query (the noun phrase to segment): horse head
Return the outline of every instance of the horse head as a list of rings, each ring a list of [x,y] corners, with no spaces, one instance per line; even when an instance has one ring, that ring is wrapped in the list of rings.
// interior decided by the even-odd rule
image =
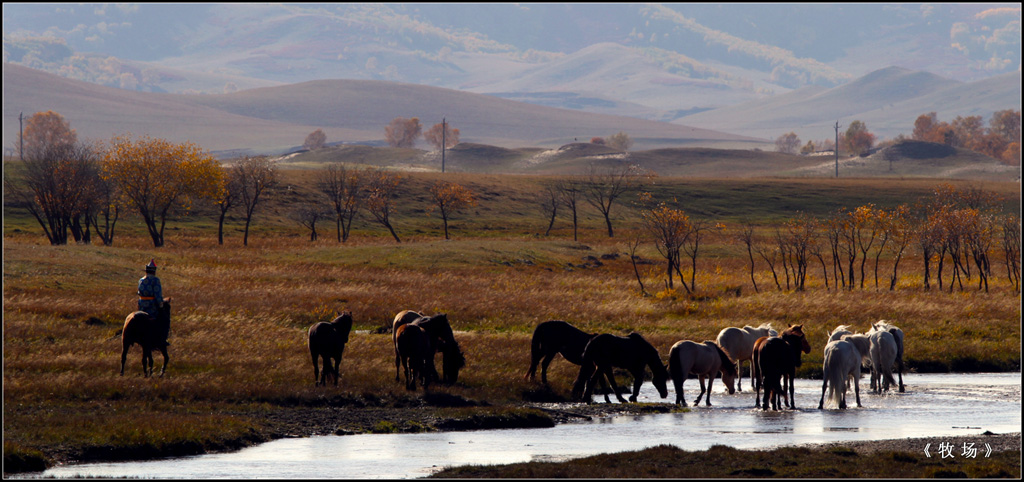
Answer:
[[[799,347],[803,353],[810,353],[811,348],[802,329],[803,325],[799,324],[800,325],[792,325],[783,332],[783,338],[787,335],[794,336],[799,338]]]
[[[442,352],[443,358],[443,382],[450,385],[454,384],[458,381],[459,372],[465,365],[466,362],[465,357],[459,349],[458,344]]]
[[[345,311],[331,321],[331,325],[333,325],[336,332],[340,335],[342,343],[347,343],[349,334],[353,324],[353,318],[350,311]]]
[[[714,348],[721,361],[721,368],[722,380],[726,385],[729,394],[735,393],[735,380],[738,376],[738,372],[736,368],[735,362],[733,362],[721,347],[721,346],[714,342],[709,341],[704,344]]]
[[[656,388],[661,398],[667,398],[668,394],[667,385],[667,381],[671,378],[666,366],[661,360],[660,355],[655,347],[638,333],[633,332],[628,337],[636,343],[640,344],[639,349],[647,351],[647,364],[652,372],[652,383]]]

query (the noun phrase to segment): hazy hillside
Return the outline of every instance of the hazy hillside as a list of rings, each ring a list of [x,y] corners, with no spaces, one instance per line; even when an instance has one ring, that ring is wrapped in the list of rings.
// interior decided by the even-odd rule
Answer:
[[[951,120],[958,115],[981,115],[986,123],[993,112],[1006,109],[1021,109],[1021,74],[1016,72],[968,83],[949,80],[929,73],[892,67],[875,72],[849,83],[830,89],[811,87],[763,100],[749,102],[686,116],[676,122],[740,134],[773,139],[793,130],[805,141],[826,139],[834,136],[833,124],[838,120],[842,129],[854,120],[862,120],[878,137],[891,138],[901,133],[909,136],[915,119],[921,114],[936,111],[942,120]]]
[[[629,3],[473,4],[368,4],[362,3],[278,4],[21,4],[4,4],[4,60],[104,85],[142,91],[223,93],[270,83],[290,84],[323,79],[385,80],[487,93],[552,106],[660,120],[674,119],[678,114],[754,100],[809,86],[835,87],[892,64],[965,82],[1020,70],[1020,7],[1015,5],[953,4],[639,4]]]
[[[762,140],[674,124],[558,109],[434,87],[378,81],[333,80],[247,90],[231,94],[191,95],[134,92],[70,80],[15,65],[4,64],[4,146],[12,146],[17,136],[17,115],[53,110],[63,115],[82,138],[105,139],[124,133],[162,137],[179,142],[189,140],[209,150],[253,149],[258,152],[282,150],[301,145],[307,134],[322,127],[329,142],[382,142],[384,127],[394,117],[419,117],[426,128],[445,119],[455,128],[461,129],[461,140],[508,147],[553,146],[626,131],[635,141],[637,148],[688,145],[757,147],[765,144]]]

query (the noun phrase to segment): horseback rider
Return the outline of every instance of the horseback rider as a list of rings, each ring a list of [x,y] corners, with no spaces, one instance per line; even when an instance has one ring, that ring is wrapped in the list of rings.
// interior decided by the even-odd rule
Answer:
[[[145,266],[146,275],[139,280],[138,287],[138,310],[145,312],[155,320],[159,311],[163,306],[165,300],[162,295],[162,289],[160,279],[155,275],[157,268],[153,259],[151,259],[150,263]]]

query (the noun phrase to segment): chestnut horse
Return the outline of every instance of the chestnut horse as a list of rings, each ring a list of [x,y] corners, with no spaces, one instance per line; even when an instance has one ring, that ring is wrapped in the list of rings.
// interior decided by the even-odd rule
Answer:
[[[432,341],[432,336],[420,324],[413,322],[399,325],[394,335],[396,352],[405,374],[407,390],[415,390],[417,381],[421,383],[426,391],[436,374],[430,366],[433,362],[433,358],[435,351]]]
[[[612,370],[613,366],[629,370],[633,378],[633,391],[629,401],[636,402],[644,378],[645,368],[649,366],[653,374],[652,382],[663,399],[667,397],[667,382],[669,374],[656,348],[638,333],[631,333],[627,338],[610,334],[601,334],[594,337],[589,341],[583,353],[583,362],[573,388],[573,399],[583,400],[590,404],[594,388],[594,382],[606,378],[610,384],[616,397],[622,403],[627,402],[620,394]],[[606,394],[605,399],[610,402]]]
[[[539,363],[541,367],[541,377],[544,384],[548,383],[546,375],[548,366],[556,355],[560,354],[568,361],[576,365],[581,365],[584,350],[587,344],[595,335],[583,331],[564,321],[552,320],[539,324],[534,330],[531,343],[531,363],[523,379],[533,380]]]
[[[788,407],[795,410],[794,389],[794,381],[796,368],[801,364],[801,352],[809,353],[811,348],[802,329],[803,325],[791,325],[778,337],[764,337],[755,342],[752,367],[756,370],[752,377],[755,384],[755,406],[767,410],[770,398],[773,410],[778,410],[780,396],[785,397]],[[783,388],[781,380],[783,376],[789,377],[789,391],[788,396]],[[765,390],[763,408],[760,394],[762,386]]]
[[[142,311],[133,312],[127,316],[122,331],[122,347],[120,376],[124,374],[124,368],[128,351],[133,344],[138,343],[142,349],[142,362],[144,377],[152,375],[154,362],[152,352],[155,348],[163,354],[163,366],[160,373],[161,378],[164,374],[169,360],[167,349],[167,338],[169,333],[170,319],[170,298],[164,300],[163,307],[159,309],[155,318]]]
[[[410,310],[406,310],[397,314],[393,322],[393,341],[395,345],[396,361],[396,381],[399,381],[399,373],[400,357],[397,336],[401,326],[414,323],[418,324],[430,337],[432,351],[426,365],[425,372],[433,380],[439,380],[443,383],[450,385],[457,382],[459,372],[465,365],[465,358],[455,338],[446,314],[439,314],[427,317]],[[442,352],[443,374],[440,378],[437,373],[433,355],[438,351]]]
[[[329,375],[333,377],[335,386],[337,386],[340,375],[340,364],[345,346],[348,341],[353,322],[351,312],[346,311],[330,322],[319,322],[311,326],[308,331],[308,346],[314,369],[314,380],[316,386],[326,385],[326,380]],[[321,374],[318,364],[321,357],[323,361],[323,370]]]

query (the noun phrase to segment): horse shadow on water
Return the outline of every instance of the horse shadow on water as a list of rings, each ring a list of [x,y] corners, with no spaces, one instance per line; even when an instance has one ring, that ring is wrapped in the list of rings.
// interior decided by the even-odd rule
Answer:
[[[594,383],[607,379],[615,395],[621,403],[627,402],[620,393],[612,371],[613,367],[626,369],[633,376],[633,391],[628,401],[636,402],[644,377],[645,368],[649,367],[653,373],[652,381],[662,399],[668,397],[667,384],[669,374],[656,348],[638,333],[633,333],[625,337],[608,334],[601,334],[593,337],[584,349],[580,371],[573,385],[572,398],[590,403],[594,389]],[[606,392],[604,401],[611,403]]]
[[[404,369],[407,389],[415,391],[417,380],[426,390],[432,382],[438,381],[450,386],[457,382],[460,370],[465,366],[465,358],[458,343],[455,338],[446,314],[438,314],[431,316],[424,316],[417,312],[406,310],[397,314],[393,322],[392,330],[395,353],[396,381],[400,380],[399,365]],[[438,375],[434,359],[439,350],[442,354],[442,376]]]
[[[345,311],[330,322],[318,322],[310,327],[308,333],[308,346],[313,365],[315,386],[325,386],[328,377],[333,378],[334,385],[337,386],[340,375],[340,364],[346,344],[353,324],[352,312]],[[319,363],[322,358],[323,364],[323,371],[319,367]]]
[[[161,378],[165,373],[169,359],[167,348],[167,339],[169,334],[171,305],[169,298],[164,300],[163,307],[158,309],[157,316],[153,317],[142,311],[133,312],[127,316],[121,333],[122,347],[120,375],[124,376],[124,369],[128,351],[136,342],[142,349],[142,365],[144,377],[152,376],[154,363],[152,350],[159,350],[163,356],[163,364],[160,374]]]

